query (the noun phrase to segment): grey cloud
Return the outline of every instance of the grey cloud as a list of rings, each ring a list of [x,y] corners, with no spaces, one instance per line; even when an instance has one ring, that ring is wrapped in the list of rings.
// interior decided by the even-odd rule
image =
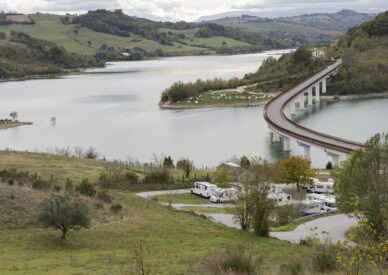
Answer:
[[[322,4],[322,6],[324,6],[328,4],[336,4],[337,6],[341,5],[342,2],[343,4],[350,3],[356,3],[359,1],[357,0],[342,0],[338,1],[332,0],[297,0],[293,1],[281,0],[273,0],[271,1],[266,1],[262,3],[258,4],[254,3],[239,4],[230,6],[233,9],[266,9],[283,7],[292,8],[297,6],[306,5],[318,5]]]
[[[77,0],[44,0],[42,5],[38,5],[44,10],[49,11],[83,11],[99,9],[120,9],[120,4],[115,0],[81,0],[83,1]]]
[[[174,8],[178,8],[182,6],[180,3],[176,2],[158,2],[157,1],[156,6],[166,12],[168,12],[174,9]]]

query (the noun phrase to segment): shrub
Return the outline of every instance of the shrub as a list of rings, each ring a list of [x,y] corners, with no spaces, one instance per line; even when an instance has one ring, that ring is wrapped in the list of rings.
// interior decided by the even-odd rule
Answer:
[[[55,186],[53,188],[55,192],[60,192],[61,190],[61,186],[57,185],[53,185]]]
[[[122,205],[118,203],[111,205],[110,210],[114,213],[119,213],[117,212],[121,211],[122,207]]]
[[[84,154],[84,158],[95,159],[97,159],[98,158],[100,154],[97,152],[95,148],[91,147],[90,148],[86,150]]]
[[[91,196],[95,195],[96,191],[94,186],[89,182],[87,178],[85,179],[83,179],[80,184],[75,187],[76,191],[84,195]]]
[[[143,180],[143,183],[148,184],[169,184],[171,179],[169,173],[167,170],[156,170],[152,172],[148,174],[147,174]]]
[[[71,180],[68,178],[67,177],[65,184],[65,191],[68,192],[72,193],[73,191],[73,184],[72,180]]]
[[[281,273],[284,274],[296,275],[303,274],[304,270],[304,268],[303,264],[299,261],[293,261],[293,262],[286,264],[282,264],[281,269]]]
[[[14,186],[14,180],[13,179],[9,179],[8,181],[8,185],[12,186],[13,184]]]
[[[128,170],[125,174],[125,179],[131,184],[137,184],[138,182],[138,175],[129,171]]]
[[[46,190],[51,189],[53,184],[49,181],[45,181],[38,177],[34,177],[32,181],[32,188],[35,189],[42,190]]]
[[[107,203],[111,203],[112,199],[108,192],[107,193],[104,189],[104,191],[101,191],[97,193],[97,198],[102,201]]]
[[[218,249],[212,248],[209,252],[207,256],[205,261],[208,268],[211,274],[257,274],[261,262],[261,258],[253,260],[251,250],[244,246],[240,246],[238,247],[232,247],[225,249]]]
[[[280,225],[284,225],[290,222],[293,218],[297,216],[298,212],[298,209],[295,207],[291,205],[285,205],[287,206],[278,207],[277,221],[279,224]]]
[[[96,202],[95,204],[95,208],[98,209],[103,209],[104,207],[104,205],[100,202]]]
[[[313,268],[317,271],[322,272],[333,270],[337,268],[337,261],[336,256],[331,250],[326,248],[321,246],[321,247],[318,246],[317,252],[313,254],[312,261]]]
[[[326,169],[333,169],[333,166],[331,161],[329,161],[326,165]]]

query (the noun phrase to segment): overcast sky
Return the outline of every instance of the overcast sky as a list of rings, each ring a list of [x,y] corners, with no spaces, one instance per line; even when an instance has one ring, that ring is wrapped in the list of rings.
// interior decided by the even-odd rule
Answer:
[[[0,0],[0,10],[7,11],[16,11],[26,13],[44,12],[57,13],[75,12],[80,13],[101,8],[110,9],[122,9],[126,14],[153,19],[177,21],[180,20],[193,21],[202,16],[212,15],[220,13],[233,12],[255,13],[264,17],[269,17],[295,15],[306,13],[321,12],[334,12],[344,9],[350,9],[361,12],[377,13],[388,9],[388,0],[237,0],[159,0]]]

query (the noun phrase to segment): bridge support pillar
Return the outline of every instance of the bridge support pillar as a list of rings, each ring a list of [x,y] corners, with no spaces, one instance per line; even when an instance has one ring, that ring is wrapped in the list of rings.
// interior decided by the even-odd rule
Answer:
[[[272,138],[272,142],[280,142],[280,138],[278,133],[275,131],[274,130]]]
[[[287,152],[291,151],[290,144],[290,138],[286,137],[283,137],[283,151]]]
[[[292,100],[290,104],[291,104],[291,109],[290,114],[292,115],[296,115],[296,105],[295,107],[296,103],[295,105],[295,100],[296,99]]]
[[[320,101],[320,83],[318,82],[315,87],[315,101],[318,102]]]
[[[326,79],[325,77],[322,81],[322,93],[326,93],[327,89],[326,88]]]
[[[299,95],[300,109],[300,110],[304,110],[304,106],[305,98],[303,93]]]
[[[308,106],[312,106],[313,104],[313,99],[312,88],[310,88],[308,92]]]
[[[310,159],[310,145],[309,145],[302,143],[298,142],[299,145],[303,147],[304,151],[304,155],[305,157]]]
[[[330,152],[326,152],[328,156],[332,157],[331,158],[331,161],[334,167],[335,166],[339,166],[340,164],[340,155],[335,154]]]

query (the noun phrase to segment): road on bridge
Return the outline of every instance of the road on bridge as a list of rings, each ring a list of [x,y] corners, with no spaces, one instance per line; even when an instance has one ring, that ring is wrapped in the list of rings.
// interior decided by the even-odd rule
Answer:
[[[349,154],[354,150],[362,148],[363,144],[347,140],[315,131],[304,127],[297,124],[288,118],[287,117],[284,112],[287,105],[299,95],[305,92],[318,82],[334,73],[342,63],[342,61],[338,59],[335,63],[323,69],[272,99],[271,101],[267,103],[264,109],[264,117],[269,126],[276,131],[288,137],[293,137],[299,141],[303,141],[320,147],[338,152]]]

